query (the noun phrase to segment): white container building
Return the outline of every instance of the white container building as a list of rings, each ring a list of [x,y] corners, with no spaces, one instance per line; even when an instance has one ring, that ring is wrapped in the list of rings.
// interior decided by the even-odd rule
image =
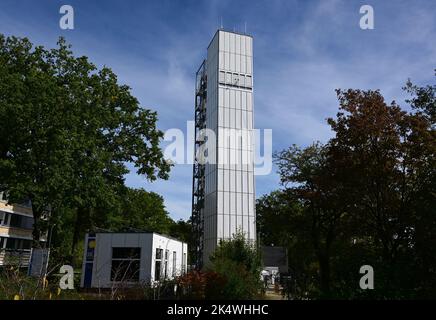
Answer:
[[[109,288],[119,285],[134,285],[142,283],[153,283],[165,279],[171,279],[186,272],[188,248],[186,243],[170,237],[156,233],[97,233],[86,235],[84,257],[82,269],[82,273],[81,286],[88,288]]]

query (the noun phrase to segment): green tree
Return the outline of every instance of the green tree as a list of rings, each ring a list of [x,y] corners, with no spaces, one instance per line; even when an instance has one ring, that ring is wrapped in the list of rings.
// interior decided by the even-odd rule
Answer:
[[[186,221],[179,219],[178,221],[173,223],[170,227],[170,229],[169,234],[174,237],[184,242],[188,243],[188,247],[193,245],[193,240],[192,225],[190,219]]]
[[[288,192],[301,202],[305,214],[302,217],[303,224],[311,227],[307,230],[310,235],[310,239],[319,267],[319,277],[321,293],[325,296],[329,296],[331,287],[331,260],[334,246],[342,237],[348,216],[348,208],[350,204],[345,193],[342,193],[343,185],[337,178],[335,169],[329,161],[328,154],[328,147],[316,143],[304,149],[294,146],[275,154],[275,161],[278,166],[282,184]]]
[[[131,229],[169,234],[174,222],[169,216],[165,208],[163,198],[159,195],[153,192],[148,192],[142,189],[136,189],[128,188],[123,199],[123,206],[120,210],[119,214],[113,215],[109,223],[109,228],[114,231],[119,231]]]
[[[86,57],[75,58],[63,39],[59,39],[58,48],[49,50],[33,46],[28,39],[0,36],[0,117],[7,120],[0,127],[0,171],[1,189],[6,190],[11,203],[30,198],[35,220],[33,235],[36,245],[40,241],[41,231],[47,230],[47,224],[59,223],[65,208],[74,208],[76,214],[73,241],[73,251],[82,227],[95,213],[108,211],[119,203],[119,192],[124,183],[124,175],[128,172],[127,163],[132,163],[138,173],[151,180],[168,177],[169,165],[163,158],[159,145],[163,133],[156,128],[157,114],[140,106],[136,98],[131,95],[129,86],[118,84],[116,75],[108,68],[97,69]]]
[[[404,111],[394,102],[388,105],[378,91],[369,91],[350,90],[346,91],[338,91],[341,111],[336,120],[328,119],[336,136],[330,141],[330,154],[335,164],[340,165],[341,179],[347,186],[346,190],[353,201],[354,218],[361,226],[362,233],[356,235],[360,241],[364,241],[378,252],[381,259],[373,259],[374,266],[378,266],[380,277],[379,284],[380,294],[392,297],[413,296],[418,281],[409,276],[416,268],[413,260],[416,255],[414,239],[417,234],[417,223],[425,216],[420,199],[432,192],[427,182],[434,172],[434,148],[435,140],[430,128],[429,118],[419,113],[410,114]]]
[[[310,217],[301,202],[288,190],[276,190],[259,198],[256,203],[257,227],[260,242],[265,245],[269,245],[282,246],[287,248],[289,270],[292,277],[292,286],[287,289],[294,299],[305,297],[308,292],[314,291],[313,279],[317,274],[317,260],[312,243],[311,232],[312,223]]]
[[[242,233],[238,232],[232,239],[226,240],[221,240],[215,251],[210,258],[211,262],[210,269],[219,275],[223,276],[226,280],[222,293],[224,299],[252,299],[258,297],[261,288],[260,279],[260,273],[261,263],[260,254],[254,244],[249,242]]]
[[[275,231],[284,220],[275,218],[273,212],[280,216],[292,215],[289,225],[281,227],[290,235],[281,236],[282,243],[292,243],[288,240],[294,238],[301,242],[311,243],[316,257],[320,275],[319,288],[323,297],[350,297],[409,298],[434,296],[435,270],[435,260],[430,248],[434,244],[435,224],[435,164],[436,138],[432,112],[435,100],[435,86],[420,88],[409,83],[407,88],[412,94],[413,113],[404,111],[394,102],[387,104],[379,91],[337,90],[340,107],[336,119],[327,119],[335,135],[325,146],[315,144],[303,149],[294,146],[276,154],[276,161],[284,190],[279,201],[274,193],[258,203],[259,214],[273,217],[270,223],[276,220]],[[377,275],[377,289],[366,294],[358,288],[358,269],[363,264],[373,265]],[[285,195],[290,195],[302,206],[301,215],[295,209],[295,202],[287,203]],[[307,274],[313,273],[308,266]],[[296,225],[300,218],[300,228]],[[260,224],[264,223],[261,217]]]

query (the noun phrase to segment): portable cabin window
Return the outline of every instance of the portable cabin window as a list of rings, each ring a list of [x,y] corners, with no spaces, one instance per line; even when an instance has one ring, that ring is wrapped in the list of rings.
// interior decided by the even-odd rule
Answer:
[[[124,282],[139,282],[140,261],[141,255],[140,248],[128,247],[113,247],[112,252],[111,281]]]
[[[157,248],[156,247],[155,260],[155,271],[154,280],[157,281],[161,279],[162,260],[163,253],[163,249]]]
[[[186,258],[186,253],[183,253],[182,268],[182,272],[185,273],[186,271],[186,261],[187,263]]]
[[[166,279],[168,276],[168,264],[169,254],[169,250],[165,250],[165,254],[164,267],[164,278]]]
[[[176,271],[177,265],[176,267],[177,256],[177,252],[175,251],[173,251],[172,260],[173,258],[172,265],[172,273],[173,277],[176,276]]]

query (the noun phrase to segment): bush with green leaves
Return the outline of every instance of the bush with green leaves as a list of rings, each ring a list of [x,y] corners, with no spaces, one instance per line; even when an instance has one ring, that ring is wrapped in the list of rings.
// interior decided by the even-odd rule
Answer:
[[[239,300],[240,299],[254,299],[259,297],[262,287],[260,279],[261,263],[261,259],[260,254],[255,245],[246,239],[243,233],[238,232],[229,240],[221,240],[217,248],[211,257],[211,262],[210,269],[220,275],[226,280],[222,291],[223,299]]]

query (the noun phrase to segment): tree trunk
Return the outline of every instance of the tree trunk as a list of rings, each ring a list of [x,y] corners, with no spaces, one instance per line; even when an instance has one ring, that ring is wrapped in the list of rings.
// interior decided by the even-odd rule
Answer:
[[[318,257],[320,269],[320,285],[323,297],[329,297],[330,295],[330,258],[328,254],[319,254]]]

